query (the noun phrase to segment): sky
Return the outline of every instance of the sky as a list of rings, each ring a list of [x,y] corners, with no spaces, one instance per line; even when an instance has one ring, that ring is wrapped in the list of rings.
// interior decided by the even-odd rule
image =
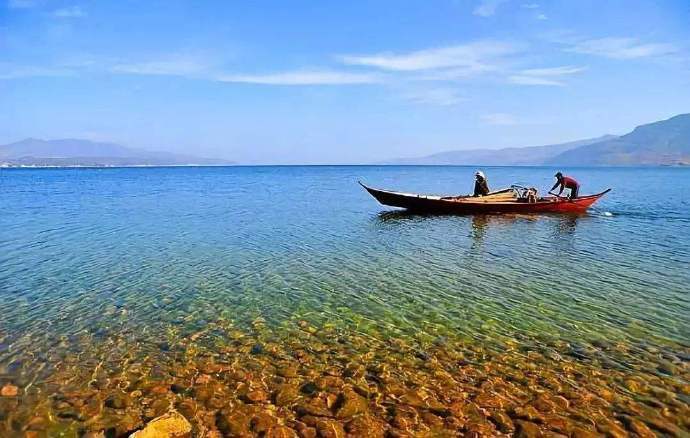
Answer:
[[[26,138],[79,138],[120,143],[132,147],[230,159],[245,164],[292,164],[369,163],[393,158],[421,156],[447,150],[532,146],[628,132],[638,125],[690,112],[690,0],[591,0],[563,1],[512,0],[236,1],[121,0],[115,1],[0,0],[0,75],[0,145]]]

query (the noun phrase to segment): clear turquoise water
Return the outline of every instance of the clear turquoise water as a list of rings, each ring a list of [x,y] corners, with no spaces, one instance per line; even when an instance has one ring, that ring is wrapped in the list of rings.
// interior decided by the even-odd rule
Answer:
[[[612,192],[584,216],[408,216],[379,205],[355,183],[360,179],[376,187],[427,193],[467,193],[471,188],[474,169],[465,167],[226,167],[220,168],[40,169],[0,170],[0,365],[4,374],[21,373],[28,379],[39,361],[53,362],[52,351],[85,334],[96,343],[116,333],[133,352],[157,350],[162,340],[174,342],[222,318],[242,330],[258,319],[275,328],[303,319],[320,325],[327,323],[379,339],[400,336],[424,342],[444,336],[459,336],[489,345],[498,340],[545,342],[561,340],[585,346],[603,339],[635,346],[659,346],[676,351],[690,346],[690,168],[582,168],[565,170],[582,181],[582,193],[594,193],[612,186]],[[550,188],[554,168],[487,168],[492,188],[516,182]],[[73,352],[85,347],[75,343]]]

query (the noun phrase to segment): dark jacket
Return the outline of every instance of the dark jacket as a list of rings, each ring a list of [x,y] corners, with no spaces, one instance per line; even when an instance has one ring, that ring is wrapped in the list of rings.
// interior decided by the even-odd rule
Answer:
[[[481,196],[485,196],[489,194],[489,189],[487,180],[482,178],[477,178],[475,181],[474,191],[473,196],[476,197]]]

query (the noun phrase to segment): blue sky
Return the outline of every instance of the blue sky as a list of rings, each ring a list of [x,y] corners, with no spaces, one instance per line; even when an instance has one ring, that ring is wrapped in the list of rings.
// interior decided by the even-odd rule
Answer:
[[[320,1],[94,1],[0,0],[0,79],[0,144],[28,137],[51,138],[75,137],[119,142],[134,147],[225,157],[245,163],[356,163],[427,154],[450,149],[540,145],[628,131],[637,125],[690,111],[690,1],[675,1],[389,0],[328,2]]]

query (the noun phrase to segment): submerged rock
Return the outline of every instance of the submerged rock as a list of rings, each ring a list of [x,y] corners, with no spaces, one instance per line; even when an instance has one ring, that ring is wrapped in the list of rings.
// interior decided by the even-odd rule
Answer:
[[[143,423],[141,419],[138,415],[126,414],[120,417],[116,427],[115,428],[115,436],[124,436],[135,431],[143,426]],[[168,437],[168,435],[144,435],[145,438],[163,438]]]
[[[519,420],[517,423],[517,430],[515,436],[517,438],[535,438],[544,436],[538,425],[532,422]]]
[[[316,422],[316,426],[319,436],[325,438],[345,438],[345,431],[343,427],[339,422],[331,420],[324,420]]]
[[[490,417],[498,427],[501,432],[506,433],[512,433],[515,429],[513,422],[510,418],[505,412],[497,410],[492,412]]]
[[[254,432],[259,433],[266,433],[270,429],[277,425],[278,419],[272,415],[268,412],[260,412],[252,418],[250,422],[251,428]]]
[[[524,407],[517,407],[513,409],[513,414],[515,418],[527,420],[533,422],[542,423],[544,418],[543,415],[539,412],[532,406],[528,406]]]
[[[301,392],[308,395],[313,394],[319,390],[318,386],[313,382],[306,382],[300,389]]]
[[[117,409],[123,409],[131,405],[131,398],[128,394],[122,393],[115,393],[108,397],[105,402],[105,405],[110,408]]]
[[[598,438],[601,436],[600,435],[590,430],[583,428],[578,428],[580,427],[573,429],[572,434],[571,433],[572,438]]]
[[[333,415],[324,401],[314,399],[309,402],[305,403],[301,403],[295,408],[297,413],[303,416],[326,417],[332,417]]]
[[[627,432],[619,425],[611,421],[603,420],[596,423],[597,430],[608,437],[615,438],[624,438],[628,436]]]
[[[357,414],[363,413],[367,411],[368,407],[367,400],[352,390],[346,390],[340,393],[335,404],[336,416],[338,418],[349,418]]]
[[[385,426],[383,423],[368,415],[362,415],[356,417],[346,425],[346,431],[353,436],[373,438],[383,438],[385,435]]]
[[[546,413],[552,413],[556,411],[556,406],[554,402],[546,395],[542,394],[534,401],[534,405],[539,412]]]
[[[274,401],[277,406],[284,406],[289,404],[296,400],[300,397],[299,389],[295,386],[286,384],[278,388],[274,395]]]
[[[69,366],[40,383],[40,393],[33,388],[25,399],[19,399],[29,381],[18,375],[0,381],[0,436],[13,436],[14,431],[41,436],[57,436],[67,429],[75,437],[88,431],[105,432],[105,436],[126,436],[136,431],[135,438],[169,437],[154,426],[173,407],[195,425],[190,430],[207,438],[221,438],[225,436],[259,436],[276,438],[449,436],[534,436],[579,438],[602,436],[684,436],[690,428],[690,386],[687,381],[690,365],[673,356],[649,358],[649,365],[623,370],[603,367],[601,352],[585,344],[568,355],[568,344],[562,340],[536,352],[535,340],[516,341],[504,349],[448,338],[441,348],[426,341],[391,339],[389,344],[372,342],[378,336],[338,335],[324,329],[312,336],[300,330],[298,338],[248,334],[221,344],[190,347],[185,355],[154,356],[137,362],[123,375],[119,368],[122,358],[115,348],[113,362],[104,364],[93,377],[91,366],[99,364],[92,357],[82,371],[77,358],[70,356]],[[550,348],[565,356],[555,359],[549,355]],[[578,360],[577,353],[592,360]]]
[[[217,424],[219,429],[225,434],[231,436],[251,436],[250,423],[251,418],[242,412],[220,412],[217,416]]]
[[[674,364],[671,362],[667,360],[663,360],[658,364],[657,369],[660,372],[667,375],[673,376],[677,374],[678,372],[678,367]]]
[[[297,366],[291,365],[293,366],[288,366],[280,368],[277,370],[277,374],[280,376],[287,378],[294,378],[298,376],[298,370]]]
[[[48,425],[48,419],[42,416],[35,416],[28,421],[27,428],[29,430],[42,431],[47,429]]]
[[[299,423],[296,427],[298,434],[300,438],[316,438],[317,436],[317,431],[315,427],[310,427],[303,423]]]
[[[192,427],[188,420],[176,411],[172,411],[149,422],[143,429],[132,434],[129,438],[186,438],[191,436]]]
[[[264,436],[264,438],[297,438],[298,436],[296,432],[292,429],[288,427],[284,426],[276,426],[269,429]]]
[[[628,430],[632,431],[638,435],[642,438],[653,438],[657,435],[653,433],[647,425],[640,421],[636,419],[626,415],[622,415],[617,417],[624,423]]]
[[[10,384],[5,384],[0,390],[0,396],[7,397],[14,397],[18,395],[19,390],[17,386]]]
[[[247,401],[251,403],[260,403],[265,402],[268,398],[268,394],[265,392],[260,390],[256,390],[247,393],[246,396]]]

